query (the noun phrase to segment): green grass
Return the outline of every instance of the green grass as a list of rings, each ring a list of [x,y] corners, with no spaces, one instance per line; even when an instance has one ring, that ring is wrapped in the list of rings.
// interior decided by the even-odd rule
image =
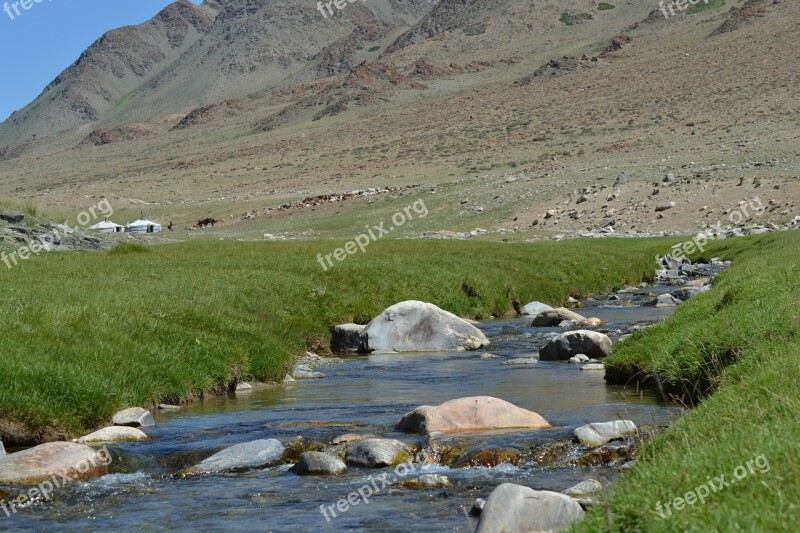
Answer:
[[[800,231],[711,243],[704,256],[720,255],[734,260],[733,266],[717,278],[713,290],[687,301],[670,319],[621,343],[606,362],[610,373],[657,376],[668,390],[687,401],[699,401],[698,407],[643,449],[638,466],[627,472],[596,511],[576,530],[665,531],[790,531],[796,529],[800,493],[800,338]],[[760,470],[709,496],[704,504],[696,503],[661,519],[655,505],[668,502],[723,474],[730,481],[736,468],[763,454],[770,467],[768,472]]]
[[[368,49],[368,52],[375,52],[381,49],[381,47],[377,45],[373,46]]]
[[[563,12],[559,19],[562,23],[568,26],[572,26],[576,24],[580,24],[587,20],[593,20],[593,15],[586,13],[575,13]]]
[[[702,12],[708,10],[717,9],[725,6],[725,0],[711,0],[707,3],[703,2],[693,5],[688,8],[687,13],[691,15]]]
[[[0,370],[0,434],[6,443],[68,437],[105,424],[116,410],[129,406],[178,401],[225,389],[238,379],[276,380],[282,377],[296,355],[308,349],[325,351],[329,342],[329,327],[341,322],[364,322],[396,302],[411,299],[430,301],[463,317],[481,318],[509,313],[511,297],[523,304],[535,299],[557,305],[567,297],[610,289],[651,276],[653,256],[674,242],[666,240],[603,239],[527,245],[478,242],[402,241],[373,242],[365,255],[354,255],[325,273],[315,258],[342,246],[342,242],[280,243],[211,241],[150,247],[147,254],[135,245],[123,245],[110,252],[56,253],[38,256],[0,274],[0,333],[4,358]]]
[[[615,9],[616,6],[612,4],[605,2],[600,2],[596,8],[600,11],[606,11]]]

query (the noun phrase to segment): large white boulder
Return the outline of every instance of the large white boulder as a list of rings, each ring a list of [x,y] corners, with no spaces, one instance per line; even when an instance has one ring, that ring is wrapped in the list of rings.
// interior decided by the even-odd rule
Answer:
[[[584,512],[579,503],[569,496],[549,491],[539,491],[526,487],[510,483],[504,483],[496,488],[489,497],[481,513],[476,533],[513,533],[555,531],[567,529],[571,524],[584,519]]]
[[[538,429],[552,427],[545,419],[536,413],[516,406],[501,399],[490,397],[468,397],[449,401],[437,406],[421,406],[403,416],[398,425],[398,429],[408,432],[427,434],[435,432],[451,433],[465,431],[505,429],[519,428]]]
[[[123,426],[113,426],[104,428],[75,440],[73,442],[82,443],[124,442],[148,440],[148,436],[138,428]]]
[[[96,450],[83,444],[64,442],[53,442],[44,444],[19,452],[10,454],[0,457],[0,484],[17,485],[36,485],[53,477],[62,475],[73,480],[102,476],[107,473],[107,468],[111,461],[111,457],[106,450]]]
[[[537,301],[533,301],[525,305],[521,310],[521,315],[528,316],[534,316],[546,311],[549,311],[553,309],[552,307],[546,304]]]
[[[121,411],[115,414],[112,420],[113,424],[117,426],[142,427],[151,427],[155,425],[154,420],[150,412],[142,408],[136,407],[132,407]]]
[[[389,307],[367,325],[362,334],[363,343],[362,351],[367,352],[391,353],[396,352],[420,352],[476,350],[489,345],[489,341],[481,330],[459,317],[432,304],[418,301],[405,301]]]
[[[572,321],[578,323],[584,322],[587,318],[580,314],[565,308],[561,307],[553,309],[542,311],[535,316],[531,325],[537,327],[553,327],[558,325],[565,321]]]
[[[627,435],[635,434],[637,430],[635,423],[629,420],[616,420],[608,422],[588,424],[577,428],[574,432],[574,437],[582,444],[593,447],[599,447],[613,440],[621,439]]]

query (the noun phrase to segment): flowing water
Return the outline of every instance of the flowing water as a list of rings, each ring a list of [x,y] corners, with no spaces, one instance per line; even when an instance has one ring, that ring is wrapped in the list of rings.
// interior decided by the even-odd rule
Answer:
[[[210,399],[176,413],[156,415],[157,427],[148,429],[151,441],[110,446],[118,473],[58,489],[49,502],[36,504],[7,518],[0,510],[0,530],[276,531],[472,531],[477,521],[466,514],[476,497],[486,498],[496,485],[510,481],[536,488],[560,491],[584,479],[614,480],[615,468],[543,468],[533,463],[485,468],[452,468],[416,464],[407,479],[426,473],[444,474],[453,482],[453,487],[417,490],[388,486],[372,497],[327,520],[320,511],[320,506],[331,506],[386,472],[390,481],[396,478],[395,469],[371,470],[352,468],[341,477],[301,477],[288,472],[289,465],[243,473],[183,478],[174,475],[178,467],[193,464],[222,447],[263,438],[275,438],[288,443],[299,437],[326,443],[342,433],[366,433],[422,444],[426,438],[398,433],[393,428],[403,414],[420,405],[429,405],[467,396],[495,396],[543,415],[554,428],[449,436],[471,450],[487,444],[528,449],[537,444],[568,438],[577,425],[623,418],[642,424],[666,424],[682,414],[680,409],[662,404],[654,394],[605,385],[602,371],[584,371],[566,362],[543,362],[526,366],[502,365],[510,358],[531,356],[557,328],[530,328],[530,318],[492,321],[480,325],[492,343],[491,350],[500,359],[480,359],[480,353],[446,353],[403,355],[378,355],[348,359],[344,364],[323,369],[326,379],[255,390],[252,394]],[[666,317],[672,310],[638,306],[624,307],[622,302],[589,302],[582,314],[602,318],[613,339],[633,324],[653,322]],[[626,293],[628,305],[644,298]],[[660,293],[664,287],[648,289]]]

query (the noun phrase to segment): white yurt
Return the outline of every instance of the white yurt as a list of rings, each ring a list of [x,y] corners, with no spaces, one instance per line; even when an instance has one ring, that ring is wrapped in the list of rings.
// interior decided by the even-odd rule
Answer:
[[[103,221],[90,227],[89,229],[92,230],[98,231],[102,233],[117,233],[124,232],[125,228],[124,226],[107,221]]]
[[[126,231],[133,233],[156,233],[162,231],[162,226],[155,222],[148,220],[144,219],[140,219],[131,223],[126,226]]]

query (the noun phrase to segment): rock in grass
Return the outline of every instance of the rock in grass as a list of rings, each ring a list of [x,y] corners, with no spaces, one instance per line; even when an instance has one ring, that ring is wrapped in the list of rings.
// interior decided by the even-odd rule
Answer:
[[[543,312],[552,310],[552,307],[546,304],[536,301],[527,304],[521,309],[520,314],[524,316],[535,316]]]
[[[435,488],[443,488],[451,486],[452,484],[447,476],[432,474],[427,474],[414,479],[404,480],[399,483],[400,487],[416,490],[430,489]]]
[[[19,452],[0,457],[0,484],[17,485],[35,485],[62,474],[73,480],[107,475],[107,467],[111,462],[111,458],[106,450],[96,450],[83,444],[63,442],[53,442],[44,444]]]
[[[558,360],[569,360],[570,358],[579,354],[584,354],[592,358],[602,358],[607,356],[611,352],[612,346],[612,342],[607,335],[597,332],[586,330],[577,330],[563,333],[552,339],[544,346],[539,351],[540,359],[549,361]]]
[[[88,435],[84,436],[73,441],[79,443],[125,442],[148,440],[148,436],[138,428],[123,426],[114,426],[101,429]]]
[[[476,533],[555,531],[566,529],[569,525],[583,519],[584,512],[580,505],[571,497],[550,491],[537,491],[530,488],[510,483],[504,483],[496,488],[489,497],[481,514]]]
[[[377,468],[391,466],[395,466],[410,460],[412,450],[408,445],[400,441],[393,439],[366,439],[356,442],[348,451],[346,457],[347,464],[371,468]]]
[[[281,442],[275,439],[262,439],[233,446],[223,450],[201,462],[197,465],[184,471],[185,474],[201,474],[237,471],[273,466],[281,461],[285,452],[285,448]]]
[[[25,218],[24,214],[3,212],[4,213],[0,213],[0,220],[4,221],[11,224],[18,224],[22,222]]]
[[[311,451],[303,453],[300,457],[299,462],[291,468],[292,472],[302,476],[312,475],[317,476],[332,476],[339,475],[347,471],[346,464],[337,458],[322,452]]]
[[[575,439],[582,444],[592,447],[599,447],[613,440],[621,439],[627,435],[634,434],[638,431],[635,423],[629,420],[616,420],[608,422],[589,424],[577,428],[574,432]]]
[[[601,483],[598,480],[590,479],[581,482],[565,490],[564,494],[574,497],[581,497],[591,495],[600,492],[603,488]]]
[[[333,353],[341,354],[350,353],[357,353],[363,351],[362,346],[362,339],[361,335],[366,326],[352,323],[333,326],[330,346]]]
[[[563,307],[559,307],[551,310],[541,312],[534,317],[532,324],[535,327],[551,327],[558,326],[561,322],[566,321],[581,322],[586,320],[586,317]]]
[[[433,304],[416,301],[405,301],[389,307],[367,325],[362,334],[363,352],[377,352],[381,353],[451,351],[476,350],[489,345],[489,341],[481,330],[455,315],[441,309]]]
[[[118,426],[141,427],[151,427],[155,425],[154,420],[150,412],[142,408],[136,407],[132,408],[126,409],[115,414],[112,420],[114,425]]]
[[[463,431],[522,428],[538,429],[551,427],[549,423],[537,413],[523,409],[503,400],[491,397],[468,397],[449,401],[437,406],[421,406],[403,416],[398,425],[398,429],[408,432],[428,434],[434,432],[450,433]]]

